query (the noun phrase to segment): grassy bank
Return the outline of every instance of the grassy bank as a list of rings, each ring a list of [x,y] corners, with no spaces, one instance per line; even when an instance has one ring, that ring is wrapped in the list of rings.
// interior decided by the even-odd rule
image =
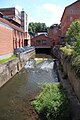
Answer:
[[[7,62],[16,58],[16,55],[12,55],[11,57],[4,59],[0,60],[0,64],[6,63]]]

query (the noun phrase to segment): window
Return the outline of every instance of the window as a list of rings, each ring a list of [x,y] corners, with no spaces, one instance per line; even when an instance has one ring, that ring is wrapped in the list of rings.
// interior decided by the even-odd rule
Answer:
[[[45,45],[46,45],[46,40],[42,40],[42,44]]]
[[[36,40],[36,44],[39,45],[41,44],[41,41],[40,40]]]
[[[73,9],[69,9],[71,10],[68,12],[73,13]]]
[[[70,22],[72,22],[72,16],[70,16]]]
[[[57,33],[58,32],[57,29],[54,29],[54,33]]]

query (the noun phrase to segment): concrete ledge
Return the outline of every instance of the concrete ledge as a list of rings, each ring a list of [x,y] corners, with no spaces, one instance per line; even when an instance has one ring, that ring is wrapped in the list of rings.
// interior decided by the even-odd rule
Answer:
[[[3,59],[5,59],[10,57],[14,54],[12,53],[8,53],[10,54],[0,55],[0,60]]]
[[[9,61],[6,63],[0,65],[0,88],[2,86],[8,81],[18,72],[23,68],[26,63],[26,61],[30,59],[31,57],[35,56],[35,50],[30,50],[32,51],[29,51],[25,53],[25,52],[18,55],[20,56],[15,59],[10,61]]]

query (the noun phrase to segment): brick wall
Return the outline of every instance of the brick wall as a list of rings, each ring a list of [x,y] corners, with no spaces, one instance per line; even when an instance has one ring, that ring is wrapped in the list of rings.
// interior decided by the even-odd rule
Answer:
[[[24,45],[24,33],[16,30],[14,30],[13,33],[14,43],[13,48],[15,49],[19,47],[23,47]]]
[[[33,46],[52,46],[52,42],[49,37],[44,35],[45,34],[42,34],[37,36],[33,38],[32,37],[31,44]],[[40,42],[41,43],[38,42],[39,40]]]
[[[70,26],[71,22],[77,20],[75,19],[80,19],[80,1],[79,0],[75,2],[65,8],[63,15],[61,19],[61,32],[62,36],[65,36],[66,32]]]
[[[0,23],[0,55],[8,54],[13,52],[13,32],[12,28],[11,28],[5,24],[4,23]]]
[[[48,37],[52,39],[52,44],[53,46],[59,44],[60,40],[61,30],[58,25],[53,25],[52,28],[49,29],[48,33]]]

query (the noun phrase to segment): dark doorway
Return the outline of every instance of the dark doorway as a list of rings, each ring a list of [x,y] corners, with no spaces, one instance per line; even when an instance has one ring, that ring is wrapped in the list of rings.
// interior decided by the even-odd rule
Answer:
[[[44,54],[49,54],[49,56],[51,52],[51,48],[36,48],[36,54],[40,54],[38,53],[42,54],[46,53]]]
[[[24,41],[24,46],[28,46],[28,40],[26,38]]]

